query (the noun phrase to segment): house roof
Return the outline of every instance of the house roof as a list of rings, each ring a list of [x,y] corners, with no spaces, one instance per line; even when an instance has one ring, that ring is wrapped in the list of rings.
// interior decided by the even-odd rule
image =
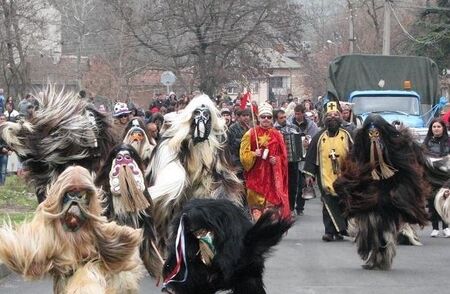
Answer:
[[[292,59],[272,49],[268,49],[264,50],[264,56],[268,59],[269,65],[268,63],[268,68],[275,69],[299,69],[302,67],[299,63]]]

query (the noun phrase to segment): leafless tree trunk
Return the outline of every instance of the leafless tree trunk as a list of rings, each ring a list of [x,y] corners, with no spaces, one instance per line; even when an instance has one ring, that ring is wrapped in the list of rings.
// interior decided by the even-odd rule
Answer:
[[[1,4],[3,15],[3,28],[5,33],[6,53],[6,58],[7,62],[6,67],[8,69],[11,76],[11,85],[13,88],[15,93],[19,95],[24,95],[25,90],[29,84],[27,76],[27,69],[24,52],[22,46],[22,41],[20,37],[20,33],[16,8],[16,2],[12,0],[1,0]]]

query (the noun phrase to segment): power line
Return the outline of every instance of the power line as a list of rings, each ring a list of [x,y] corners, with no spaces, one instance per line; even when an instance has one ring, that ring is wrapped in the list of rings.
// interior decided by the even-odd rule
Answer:
[[[427,45],[431,45],[436,42],[434,41],[423,41],[419,40],[410,34],[403,25],[399,19],[399,18],[394,8],[391,3],[392,2],[388,2],[391,10],[397,22],[404,33],[408,38],[409,39],[420,44]]]
[[[395,10],[390,2],[388,2],[391,10],[394,16],[394,17],[402,30],[408,38],[409,39],[418,43],[422,44],[426,44],[426,42],[421,41],[417,39],[409,33],[400,21]]]

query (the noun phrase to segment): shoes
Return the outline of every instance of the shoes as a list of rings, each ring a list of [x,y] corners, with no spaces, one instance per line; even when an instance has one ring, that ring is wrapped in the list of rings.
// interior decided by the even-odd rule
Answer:
[[[329,234],[325,234],[322,236],[322,240],[325,242],[330,242],[334,240],[333,235]]]
[[[438,237],[439,235],[439,231],[434,229],[433,230],[430,235],[430,237]]]
[[[298,216],[303,216],[304,214],[303,210],[298,210],[296,211]]]
[[[341,234],[337,234],[335,235],[334,236],[334,240],[339,241],[343,240],[344,238]]]
[[[443,235],[445,238],[449,238],[450,236],[450,228],[445,228],[443,231]]]

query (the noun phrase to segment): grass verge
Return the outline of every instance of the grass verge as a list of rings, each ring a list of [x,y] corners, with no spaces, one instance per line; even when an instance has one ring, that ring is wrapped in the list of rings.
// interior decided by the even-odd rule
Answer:
[[[26,219],[31,219],[38,204],[32,188],[27,185],[23,180],[15,175],[7,176],[7,178],[4,186],[0,186],[0,223],[9,218],[10,218],[12,222],[22,222]]]

